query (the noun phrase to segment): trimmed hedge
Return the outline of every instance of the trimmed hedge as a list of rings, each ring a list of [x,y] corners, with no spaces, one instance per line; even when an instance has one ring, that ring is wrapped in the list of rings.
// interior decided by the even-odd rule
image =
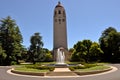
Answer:
[[[53,71],[54,69],[54,67],[43,66],[33,65],[26,65],[23,67],[30,68],[43,70],[48,70]]]
[[[94,67],[99,65],[96,64],[85,64],[82,66],[72,66],[68,68],[72,71],[74,71],[76,69],[84,69]]]

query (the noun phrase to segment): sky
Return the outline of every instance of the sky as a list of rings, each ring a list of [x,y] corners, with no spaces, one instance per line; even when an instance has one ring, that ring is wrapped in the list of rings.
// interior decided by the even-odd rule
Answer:
[[[98,42],[101,35],[103,31],[109,27],[114,27],[119,33],[120,31],[120,0],[4,0],[0,0],[0,19],[5,18],[8,16],[11,16],[12,18],[12,19],[16,20],[16,24],[19,26],[21,33],[23,37],[23,45],[28,48],[30,45],[30,38],[35,32],[39,32],[42,37],[42,40],[44,44],[43,48],[49,48],[47,49],[52,50],[53,48],[53,15],[55,6],[59,3],[57,2],[60,1],[61,3],[64,7],[66,11],[67,21],[67,32],[68,44],[68,48],[72,48],[78,41],[81,41],[85,39],[89,39],[94,42]]]

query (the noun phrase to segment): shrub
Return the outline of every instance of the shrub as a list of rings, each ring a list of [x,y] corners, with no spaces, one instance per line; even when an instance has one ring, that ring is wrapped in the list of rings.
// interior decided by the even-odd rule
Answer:
[[[45,66],[33,65],[27,65],[24,67],[29,68],[38,69],[42,70],[46,70],[53,71],[54,69],[54,67]]]
[[[16,65],[18,63],[14,61],[13,62],[12,60],[11,65]]]
[[[88,68],[97,66],[97,64],[84,64],[85,68]]]
[[[94,67],[98,65],[96,64],[84,64],[84,66],[73,66],[68,68],[72,71],[74,71],[76,69],[84,69]]]
[[[76,69],[73,67],[69,67],[70,70],[73,71]]]

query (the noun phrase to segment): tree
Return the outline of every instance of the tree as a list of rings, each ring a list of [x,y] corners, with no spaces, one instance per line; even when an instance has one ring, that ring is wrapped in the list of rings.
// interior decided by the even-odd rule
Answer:
[[[74,61],[86,62],[86,58],[85,58],[87,54],[87,52],[86,48],[83,43],[83,42],[86,43],[83,41],[78,41],[74,46],[74,50],[72,55],[71,60]]]
[[[27,52],[28,52],[27,48],[24,47],[26,46],[23,46],[21,52],[22,52],[21,56],[21,60],[26,61],[27,61],[28,57]]]
[[[110,27],[106,29],[105,29],[102,34],[99,40],[101,49],[102,49],[104,53],[103,58],[104,61],[108,61],[110,62],[113,61],[111,62],[116,61],[114,62],[118,61],[119,61],[120,57],[120,33],[116,31],[118,30],[114,29],[116,28]]]
[[[1,21],[0,19],[0,37],[2,45],[3,51],[4,49],[7,56],[4,63],[6,65],[10,65],[12,62],[13,61],[18,63],[18,60],[21,55],[21,50],[22,46],[21,42],[22,44],[22,36],[18,26],[17,25],[15,21],[16,20],[11,19],[11,17],[9,16],[5,18],[4,17]]]
[[[70,48],[69,51],[69,53],[73,53],[74,52],[74,48]]]
[[[89,40],[84,40],[82,41],[78,41],[74,46],[74,51],[73,51],[71,59],[74,61],[87,62],[87,63],[90,62],[94,62],[92,61],[96,62],[94,61],[100,61],[101,57],[102,52],[103,53],[101,49],[100,48],[99,44],[91,41]]]
[[[7,55],[6,54],[4,49],[3,51],[1,44],[0,47],[0,65],[4,65],[4,61]]]
[[[31,37],[30,42],[31,44],[28,52],[30,61],[33,62],[34,65],[38,60],[39,62],[39,58],[40,59],[45,55],[41,54],[43,53],[42,50],[43,44],[42,40],[42,36],[39,35],[39,33],[36,33],[32,36]]]
[[[90,60],[90,61],[95,62],[101,61],[101,57],[103,54],[104,53],[101,49],[99,44],[95,42],[91,45],[90,50],[89,56]]]
[[[78,41],[74,46],[74,51],[71,58],[72,61],[79,61],[84,62],[85,60],[86,53],[85,48],[85,47],[82,42],[83,41]]]
[[[42,51],[44,55],[45,56],[43,61],[44,61],[48,62],[53,61],[53,57],[51,53],[47,48],[43,48],[43,51]]]
[[[93,43],[91,42],[93,41],[87,40],[83,40],[82,44],[84,45],[86,54],[85,58],[86,62],[89,62],[90,58],[90,49]]]

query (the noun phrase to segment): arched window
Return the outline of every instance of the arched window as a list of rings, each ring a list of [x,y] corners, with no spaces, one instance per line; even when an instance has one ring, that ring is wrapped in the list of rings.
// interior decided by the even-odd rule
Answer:
[[[59,24],[61,24],[61,19],[59,19]]]
[[[57,11],[55,11],[55,16],[57,13]]]
[[[58,14],[61,14],[61,11],[59,9]]]

